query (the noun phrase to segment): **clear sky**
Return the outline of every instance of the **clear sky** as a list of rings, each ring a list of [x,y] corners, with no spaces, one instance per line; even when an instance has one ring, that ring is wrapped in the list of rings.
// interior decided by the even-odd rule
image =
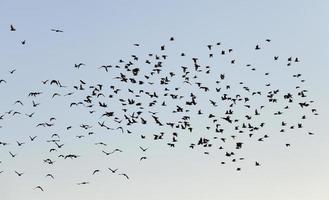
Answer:
[[[259,200],[264,199],[297,200],[309,199],[324,200],[329,199],[329,137],[327,133],[329,113],[328,70],[327,58],[329,54],[328,1],[284,0],[269,1],[251,0],[224,1],[220,0],[180,0],[152,0],[126,1],[100,0],[88,1],[1,0],[0,5],[0,80],[5,79],[7,83],[0,83],[0,115],[12,109],[21,112],[22,116],[7,118],[0,121],[0,142],[10,142],[9,146],[0,146],[0,195],[1,200],[25,199],[30,200],[79,199],[83,200],[128,199],[196,199]],[[62,96],[67,92],[74,91],[72,87],[63,89],[42,85],[41,80],[60,80],[63,85],[71,86],[83,80],[90,84],[103,83],[107,88],[114,83],[113,77],[117,74],[107,73],[97,68],[103,65],[116,65],[120,59],[128,60],[134,54],[146,59],[148,53],[160,53],[160,46],[165,44],[168,57],[168,69],[178,73],[181,65],[192,64],[189,59],[194,56],[199,57],[203,65],[211,65],[213,71],[225,72],[229,83],[247,82],[252,89],[266,82],[262,72],[271,71],[271,83],[284,91],[294,90],[297,83],[292,74],[301,73],[309,99],[314,100],[319,115],[308,118],[303,131],[280,137],[275,123],[280,120],[264,114],[269,126],[266,130],[270,138],[266,143],[251,142],[240,154],[247,159],[240,165],[242,170],[238,173],[234,164],[220,165],[223,155],[215,153],[204,155],[202,149],[189,150],[190,137],[199,138],[206,130],[196,129],[192,136],[184,135],[175,149],[171,149],[164,143],[158,143],[151,140],[142,141],[139,134],[151,135],[159,131],[155,125],[135,127],[132,134],[106,133],[96,125],[100,115],[89,115],[86,109],[69,108],[69,102],[81,100],[77,98],[69,101]],[[229,63],[230,58],[214,56],[213,60],[209,60],[207,45],[221,42],[226,49],[233,48],[233,58],[237,62],[234,69]],[[64,149],[55,154],[50,154],[49,149],[55,146],[45,142],[53,133],[60,134]],[[33,98],[27,96],[30,91],[43,91],[42,95],[35,100],[43,103],[35,109],[30,105]],[[36,124],[47,121],[51,117],[56,117],[56,128],[35,128]],[[79,126],[83,123],[93,124],[96,135],[88,137]],[[62,160],[55,158],[58,153],[74,153],[82,156],[75,160]],[[301,62],[287,69],[283,60],[290,56],[300,58]],[[132,178],[128,180],[109,172],[107,167],[119,168],[118,173],[126,173]],[[291,109],[287,121],[297,124],[298,109]],[[119,147],[123,152],[107,157],[101,151],[110,151]],[[191,121],[198,127],[207,123],[196,118]],[[103,148],[92,144],[101,140],[109,145]],[[253,73],[244,66],[250,62],[257,70]],[[47,157],[57,161],[52,166],[43,162]],[[182,93],[197,92],[180,85]],[[178,55],[183,51],[190,57],[183,61]],[[273,55],[280,55],[280,64],[274,64]],[[79,69],[74,69],[74,63],[86,63]],[[51,99],[51,95],[56,92],[61,93],[61,97]],[[23,100],[24,106],[14,105],[15,100]],[[45,178],[46,173],[53,173],[56,179]],[[27,136],[39,136],[33,144]],[[158,108],[158,113],[167,113],[168,108]],[[255,44],[261,45],[261,51],[255,53]],[[79,186],[75,183],[89,181],[89,185]],[[16,146],[16,140],[27,143],[20,147]],[[64,33],[55,33],[49,29],[62,29]],[[39,185],[45,188],[44,193],[34,188]],[[23,114],[33,112],[36,116],[29,118]],[[150,147],[144,154],[139,146]],[[253,166],[255,159],[261,163],[260,167]],[[11,158],[9,151],[18,154],[16,158]],[[100,174],[91,175],[95,169],[100,169]],[[14,170],[25,173],[19,178]],[[305,131],[315,132],[314,136],[306,135]],[[140,162],[139,158],[145,155],[149,158]],[[10,31],[11,24],[17,28],[15,32]],[[168,42],[171,36],[176,37],[173,43]],[[292,144],[289,149],[283,145],[288,142]],[[119,107],[112,107],[112,111],[119,112]],[[65,127],[71,125],[73,130],[66,131]],[[145,64],[140,62],[139,67],[144,70]],[[203,82],[212,81],[206,75]],[[78,140],[75,135],[86,135]],[[12,75],[8,72],[13,69],[17,69]],[[270,43],[264,42],[267,38],[271,39]],[[170,119],[169,115],[164,114],[164,118]],[[20,44],[25,39],[26,45]],[[140,43],[136,48],[133,43]]]

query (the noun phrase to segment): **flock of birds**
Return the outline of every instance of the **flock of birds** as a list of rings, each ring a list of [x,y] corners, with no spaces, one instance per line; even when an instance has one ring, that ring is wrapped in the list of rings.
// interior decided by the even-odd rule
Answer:
[[[305,81],[300,73],[291,74],[291,77],[297,80],[299,84],[290,91],[284,91],[288,88],[277,88],[268,81],[272,73],[264,71],[262,79],[266,82],[257,84],[260,89],[250,87],[244,82],[232,83],[228,82],[229,72],[221,73],[217,66],[202,64],[200,57],[189,56],[184,51],[175,56],[187,59],[188,65],[177,65],[174,71],[166,65],[172,56],[166,47],[174,44],[175,38],[171,37],[166,44],[160,46],[159,50],[144,56],[132,55],[126,59],[120,59],[117,64],[106,64],[93,69],[109,74],[110,78],[108,82],[89,83],[85,80],[79,80],[73,85],[66,85],[61,80],[53,79],[42,80],[41,85],[45,88],[43,91],[33,90],[27,94],[27,98],[13,102],[14,108],[0,114],[0,122],[6,120],[22,117],[30,119],[36,128],[50,128],[56,126],[57,117],[53,116],[46,120],[37,123],[32,120],[38,113],[36,108],[47,102],[40,102],[40,96],[49,95],[51,100],[59,98],[63,98],[67,103],[64,109],[78,109],[98,120],[96,124],[83,122],[79,126],[69,125],[64,127],[67,132],[75,128],[85,133],[74,136],[78,139],[93,137],[103,133],[110,133],[134,135],[139,134],[138,138],[142,141],[162,142],[170,148],[175,148],[182,141],[189,137],[194,139],[186,147],[192,150],[200,148],[205,155],[216,153],[221,154],[220,161],[221,165],[240,162],[247,158],[239,156],[239,152],[248,143],[265,142],[277,133],[286,134],[293,129],[311,136],[315,133],[305,130],[304,123],[308,118],[319,114],[313,105],[314,101],[308,99],[307,91],[303,86]],[[239,66],[254,73],[257,69],[250,63],[242,64],[234,57],[234,49],[225,47],[221,42],[205,45],[208,52],[206,57],[211,61],[221,59],[221,65],[232,67]],[[69,153],[65,153],[65,135],[53,132],[45,142],[49,144],[48,154],[56,157],[45,158],[39,162],[55,166],[57,160],[78,159],[81,155]],[[14,142],[0,140],[0,147],[9,148],[8,156],[13,159],[19,159],[19,152],[22,147],[39,139],[39,135],[31,135],[25,139],[19,139]],[[289,56],[284,58],[274,55],[271,60],[273,66],[281,60],[285,63],[279,67],[284,69],[300,62],[300,58]],[[105,156],[124,152],[121,148],[115,148],[111,150],[105,150],[109,141],[102,141],[91,144],[104,148],[99,152]],[[145,153],[139,158],[139,162],[145,162],[149,148],[141,145],[136,140],[138,151]],[[278,130],[263,131],[272,122],[272,118],[281,118]],[[254,45],[253,51],[260,51],[270,46],[271,40],[266,38],[263,43]],[[129,175],[117,168],[107,167],[108,171],[129,180]],[[3,169],[0,173],[9,173],[22,177],[27,172],[7,170]],[[91,69],[87,64],[80,62],[72,66],[76,71],[85,68]],[[285,121],[285,116],[293,113],[299,113],[294,118],[298,123]],[[0,90],[7,85],[11,80],[0,78]],[[43,175],[51,179],[55,179],[55,172]],[[33,108],[33,112],[27,113],[22,112],[25,107]],[[101,173],[101,169],[96,169],[91,172],[92,176]],[[43,185],[37,185],[33,189],[45,191]],[[86,180],[75,184],[80,185],[87,185],[91,181]],[[55,33],[62,34],[63,30],[51,29]],[[262,166],[259,161],[253,161],[256,167]],[[15,68],[8,72],[13,76],[16,72]],[[283,146],[289,148],[292,143],[286,142]],[[16,28],[11,24],[10,31],[15,32]],[[141,44],[135,43],[134,48],[140,48]],[[242,167],[238,166],[236,170],[241,171]],[[27,43],[24,39],[22,46]],[[225,64],[225,57],[229,58]],[[0,123],[0,132],[3,127]]]

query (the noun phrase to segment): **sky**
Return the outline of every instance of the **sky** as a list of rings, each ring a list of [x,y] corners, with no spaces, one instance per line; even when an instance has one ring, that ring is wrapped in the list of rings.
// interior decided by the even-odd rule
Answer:
[[[120,200],[129,199],[206,199],[249,200],[272,199],[293,200],[312,199],[323,200],[328,199],[329,171],[329,137],[327,133],[329,113],[329,93],[326,86],[329,86],[327,59],[329,52],[329,29],[327,25],[329,2],[324,0],[310,1],[303,0],[277,1],[243,0],[227,1],[220,0],[188,1],[160,0],[120,1],[105,0],[85,1],[49,1],[33,0],[29,1],[1,0],[0,5],[0,78],[8,82],[1,85],[0,114],[12,109],[27,113],[37,112],[33,119],[21,117],[0,121],[0,141],[7,141],[11,144],[0,148],[0,178],[0,191],[2,200],[23,199],[64,199],[92,199],[103,200],[112,198]],[[96,136],[78,140],[74,136],[86,133],[75,127],[83,123],[96,122],[100,119],[78,109],[68,107],[65,98],[51,98],[51,94],[62,91],[57,88],[43,86],[41,80],[59,80],[65,85],[78,84],[81,79],[91,84],[100,82],[109,85],[114,84],[113,75],[97,68],[103,65],[116,65],[120,59],[128,59],[133,54],[146,58],[148,53],[159,52],[160,46],[166,44],[166,53],[173,58],[168,61],[168,69],[175,72],[191,60],[178,58],[180,52],[199,57],[201,62],[213,66],[215,71],[225,72],[229,81],[236,83],[240,80],[247,81],[252,89],[264,82],[262,72],[271,71],[273,84],[285,91],[294,88],[296,81],[289,75],[301,72],[310,99],[314,100],[319,115],[308,119],[304,126],[316,135],[296,134],[281,137],[277,133],[273,116],[265,115],[264,119],[271,122],[267,130],[272,139],[265,143],[250,143],[241,154],[248,158],[242,165],[242,170],[237,173],[235,165],[220,165],[221,156],[217,154],[204,155],[202,150],[192,151],[184,145],[179,145],[174,149],[168,148],[165,144],[140,140],[139,134],[152,134],[158,131],[156,126],[136,127],[133,134],[102,134],[101,128],[95,128]],[[60,134],[65,143],[65,153],[79,153],[80,159],[64,161],[58,160],[53,167],[41,161],[49,156],[49,144],[44,142],[53,133]],[[214,44],[219,41],[227,48],[233,48],[238,67],[233,68],[228,64],[229,58],[216,57],[212,60],[208,59],[206,44]],[[42,103],[36,110],[12,104],[19,99],[30,105],[32,99],[27,96],[30,91],[42,91],[43,95],[37,99]],[[301,62],[288,69],[283,61],[278,65],[273,64],[273,55],[279,55],[280,59],[291,56],[300,58]],[[46,121],[51,116],[56,116],[56,128],[35,128],[37,123]],[[130,181],[108,172],[107,167],[116,168],[130,176]],[[109,151],[116,148],[122,148],[124,152],[106,158],[100,150]],[[297,122],[298,111],[293,108],[287,120]],[[246,71],[243,63],[251,63],[257,67],[256,72]],[[138,146],[150,147],[146,152],[147,160],[140,162],[139,158],[144,155]],[[188,145],[192,138],[201,136],[197,134],[184,137],[180,143]],[[89,145],[101,141],[106,141],[110,147],[103,148]],[[28,140],[30,135],[38,135],[38,140],[32,144]],[[55,180],[50,180],[43,176],[48,173],[55,173]],[[262,51],[255,53],[255,44],[261,44]],[[195,118],[193,123],[201,127],[204,122]],[[16,140],[27,142],[21,148],[17,147]],[[94,169],[100,169],[101,173],[94,176],[90,175]],[[76,186],[81,181],[90,181],[90,185]],[[15,160],[10,157],[9,151],[19,154]],[[259,168],[252,165],[255,159],[262,163]],[[21,178],[15,175],[14,170],[25,173]],[[74,68],[75,63],[86,63],[79,69]],[[55,33],[49,29],[62,29],[64,33]],[[34,189],[38,185],[43,185],[44,192]],[[189,94],[191,90],[182,86],[182,92]],[[66,132],[65,127],[73,125],[72,132]],[[287,149],[283,146],[289,141],[293,146]],[[175,43],[169,43],[169,37],[175,37]],[[11,24],[17,28],[15,32],[10,31]],[[166,113],[167,109],[159,108],[159,113]],[[268,38],[272,39],[268,45],[264,40]],[[8,72],[13,69],[17,69],[13,75]],[[26,45],[20,44],[21,40],[26,40]],[[205,76],[204,81],[212,78]],[[135,43],[141,44],[137,49]],[[113,110],[119,111],[114,105]]]

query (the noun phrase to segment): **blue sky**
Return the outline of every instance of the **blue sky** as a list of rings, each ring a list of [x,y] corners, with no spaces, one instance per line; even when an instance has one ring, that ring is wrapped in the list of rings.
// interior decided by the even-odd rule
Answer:
[[[329,2],[324,0],[312,1],[258,1],[254,0],[240,1],[172,1],[100,1],[36,1],[12,1],[2,0],[0,4],[0,34],[1,42],[0,79],[6,79],[8,83],[0,85],[1,97],[0,114],[14,108],[30,114],[32,109],[24,109],[12,104],[19,99],[28,102],[27,94],[32,90],[46,93],[39,100],[45,103],[34,112],[38,113],[31,126],[30,120],[22,117],[14,120],[5,120],[0,131],[0,141],[10,141],[13,146],[0,147],[0,170],[6,171],[0,175],[0,192],[3,200],[20,199],[110,199],[224,199],[232,200],[241,199],[281,199],[286,200],[314,199],[323,200],[329,196],[327,188],[329,176],[327,121],[329,114],[328,106],[329,94],[326,86],[329,85],[327,61],[326,57],[329,53],[328,29],[327,25]],[[190,55],[200,56],[201,61],[208,62],[206,44],[220,42],[227,48],[233,48],[238,67],[250,62],[256,65],[257,71],[253,73],[240,68],[232,69],[220,59],[209,63],[232,75],[231,80],[236,82],[241,79],[249,82],[251,87],[258,87],[259,75],[263,71],[273,71],[272,81],[279,87],[285,89],[293,88],[296,82],[288,76],[293,73],[301,73],[306,82],[304,87],[309,90],[308,94],[314,101],[320,115],[308,120],[307,128],[316,133],[314,137],[298,134],[285,137],[277,137],[272,131],[273,139],[266,143],[249,146],[244,153],[250,160],[245,163],[252,163],[254,159],[261,161],[262,165],[259,169],[246,164],[238,174],[233,167],[219,165],[219,155],[204,156],[201,151],[193,152],[180,145],[174,151],[166,146],[151,141],[143,143],[135,136],[102,135],[81,142],[73,138],[80,133],[78,128],[71,133],[64,133],[64,126],[98,120],[75,109],[70,110],[63,106],[66,101],[62,98],[50,100],[50,94],[60,91],[55,88],[47,88],[41,84],[41,80],[58,79],[68,85],[76,84],[81,79],[91,83],[102,82],[112,85],[112,76],[97,69],[100,65],[117,63],[119,59],[135,54],[146,57],[147,53],[158,52],[161,45],[166,44],[170,55],[183,51]],[[65,141],[65,152],[79,152],[83,157],[70,163],[58,161],[55,166],[44,165],[40,160],[48,156],[49,145],[41,141],[49,138],[51,133],[59,133]],[[279,55],[283,58],[297,55],[301,60],[294,68],[286,70],[272,64],[272,55]],[[107,149],[120,148],[126,149],[121,155],[105,158],[100,152],[101,148],[96,148],[89,143],[105,140],[111,145]],[[58,127],[51,129],[35,129],[35,124],[51,117],[56,115]],[[126,181],[119,176],[113,176],[106,171],[107,167],[116,167],[133,177],[130,181]],[[28,142],[28,135],[38,135],[40,140],[32,145],[27,143],[21,150],[14,147],[16,140]],[[148,159],[142,163],[138,161],[141,153],[138,149],[139,144],[151,148],[147,155]],[[169,62],[169,69],[176,71],[177,66],[188,61],[175,58]],[[155,127],[135,129],[142,134],[157,131]],[[56,179],[52,181],[44,178],[44,174],[56,171]],[[92,183],[87,186],[77,187],[76,183],[86,179]],[[255,54],[254,47],[260,43],[265,50]],[[18,152],[18,158],[14,160],[9,157],[8,151]],[[99,168],[102,173],[98,176],[88,176],[92,171]],[[47,190],[43,193],[33,189],[37,185],[42,185]],[[79,70],[74,69],[74,64],[81,62],[87,64]],[[25,171],[24,177],[16,177],[14,170]],[[288,150],[282,145],[287,141],[291,141],[293,147]],[[50,32],[52,28],[63,29],[64,33]],[[171,46],[168,41],[171,36],[175,37],[175,44]],[[17,32],[10,32],[9,28],[12,23],[16,28]],[[267,48],[265,41],[268,38],[273,39]],[[17,71],[11,76],[8,71],[15,68]],[[133,47],[133,43],[141,43],[140,48]],[[293,120],[296,113],[292,112],[289,120]],[[21,40],[26,40],[26,45],[21,45]]]

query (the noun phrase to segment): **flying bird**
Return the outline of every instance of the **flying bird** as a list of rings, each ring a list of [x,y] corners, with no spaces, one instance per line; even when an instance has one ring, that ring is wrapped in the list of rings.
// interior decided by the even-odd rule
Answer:
[[[65,32],[63,30],[57,29],[51,29],[51,31],[59,33]]]
[[[35,189],[38,189],[42,191],[43,193],[44,189],[40,186],[36,186],[38,187],[35,187]]]
[[[16,28],[12,25],[10,25],[10,31],[16,31]]]
[[[117,173],[115,172],[119,169],[114,169],[114,170],[110,168],[108,168],[112,173]]]
[[[127,174],[123,173],[119,174],[117,174],[123,176],[127,179],[129,180],[129,178]]]

